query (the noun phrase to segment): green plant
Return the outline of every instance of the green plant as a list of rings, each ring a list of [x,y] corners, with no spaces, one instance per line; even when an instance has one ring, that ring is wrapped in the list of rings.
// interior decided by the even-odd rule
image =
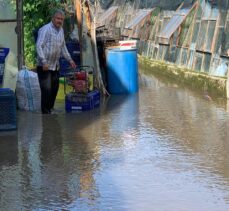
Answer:
[[[24,0],[23,3],[23,9],[24,15],[23,19],[24,23],[24,44],[25,60],[25,64],[29,67],[34,67],[36,62],[36,55],[35,42],[33,32],[37,29],[51,20],[51,15],[56,8],[62,8],[61,1],[59,0]]]

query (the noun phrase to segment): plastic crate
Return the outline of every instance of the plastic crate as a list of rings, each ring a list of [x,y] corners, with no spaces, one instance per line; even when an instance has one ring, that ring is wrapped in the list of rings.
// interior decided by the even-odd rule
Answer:
[[[73,42],[69,41],[71,42],[66,42],[66,46],[73,60],[76,64],[77,65],[79,66],[80,64],[80,47],[78,42]],[[61,57],[59,61],[60,65],[60,76],[64,76],[65,72],[67,72],[70,67],[70,64],[69,63],[65,58]]]
[[[65,58],[61,57],[59,60],[60,68],[60,76],[63,77],[67,72],[68,74],[68,71],[72,69],[69,63]],[[80,64],[80,55],[74,57],[72,56],[71,56],[76,65],[79,66]]]
[[[71,54],[75,51],[78,50],[79,52],[80,48],[79,42],[68,41],[67,43],[66,41],[66,46],[70,54]]]
[[[17,128],[16,111],[16,98],[14,93],[11,89],[5,88],[0,88],[0,131],[13,130],[14,130]]]
[[[0,62],[0,83],[2,83],[3,79],[4,72],[5,66],[5,64]]]
[[[0,83],[2,83],[3,79],[5,64],[5,59],[7,56],[9,52],[9,48],[0,48]]]
[[[66,95],[65,100],[65,108],[67,112],[78,111],[85,111],[93,109],[99,106],[100,104],[100,93],[98,90],[94,90],[94,91],[88,93],[88,94],[70,93]]]

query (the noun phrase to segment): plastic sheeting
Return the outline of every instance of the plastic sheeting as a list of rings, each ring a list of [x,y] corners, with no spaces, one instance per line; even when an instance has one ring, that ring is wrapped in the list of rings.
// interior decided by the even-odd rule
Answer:
[[[209,72],[211,59],[211,54],[208,54],[208,53],[204,55],[203,67],[203,71],[205,72]]]
[[[194,27],[193,35],[192,42],[192,43],[196,43],[197,39],[200,26],[200,21],[196,21]]]
[[[194,58],[195,52],[194,50],[190,50],[188,57],[188,60],[187,67],[191,69],[193,65]]]
[[[222,39],[222,55],[224,55],[229,56],[229,21],[227,21],[226,27],[223,34]]]
[[[175,55],[176,59],[176,62],[174,62],[178,65],[180,65],[181,59],[181,48],[176,48],[176,57]]]
[[[0,20],[4,20],[5,21],[9,20],[11,22],[0,22],[0,47],[6,48],[10,48],[10,52],[6,59],[5,63],[5,67],[3,81],[3,87],[10,88],[14,90],[15,90],[16,82],[16,75],[18,71],[17,56],[17,35],[15,31],[16,27],[16,11],[15,13],[16,4],[16,0],[0,0]],[[12,20],[15,20],[15,22],[12,22]]]
[[[16,74],[18,70],[17,57],[17,36],[15,32],[16,23],[12,22],[13,23],[9,22],[10,23],[0,23],[0,29],[1,33],[0,40],[0,46],[2,47],[6,47],[10,49],[10,52],[6,59],[5,63],[5,67],[3,79],[3,87],[8,88],[12,88],[10,89],[15,90],[16,82]]]
[[[197,71],[201,71],[202,64],[203,54],[201,53],[196,52],[195,57],[194,65],[194,69]]]
[[[187,63],[187,59],[188,49],[184,48],[182,48],[181,61],[181,65],[184,65],[184,67]]]
[[[201,23],[200,30],[198,35],[197,44],[197,49],[203,51],[204,49],[204,45],[206,40],[206,36],[207,30],[208,21],[202,21]]]
[[[16,14],[15,10],[16,6],[16,0],[0,0],[0,20],[9,20],[16,19]]]
[[[222,62],[215,70],[215,72],[214,70],[211,74],[216,76],[225,77],[227,74],[228,68],[228,64],[226,62]]]
[[[223,43],[224,35],[224,28],[219,28],[218,31],[215,45],[214,52],[214,53],[219,54],[222,49],[222,47],[223,49],[225,44]]]
[[[5,65],[5,70],[3,83],[3,87],[12,88],[10,89],[14,90],[16,89],[16,85],[18,70],[17,66],[15,61],[17,61],[17,59],[16,55],[10,52],[8,56],[6,61],[7,61]]]
[[[203,16],[203,19],[213,19],[211,20],[215,19],[215,20],[217,19],[219,14],[219,9],[215,6],[217,5],[212,5],[208,2],[205,3],[205,4]]]
[[[206,51],[211,52],[212,52],[212,44],[215,31],[216,25],[216,21],[209,21],[208,25],[208,29],[206,43]]]
[[[163,45],[159,45],[158,58],[158,60],[163,60]]]

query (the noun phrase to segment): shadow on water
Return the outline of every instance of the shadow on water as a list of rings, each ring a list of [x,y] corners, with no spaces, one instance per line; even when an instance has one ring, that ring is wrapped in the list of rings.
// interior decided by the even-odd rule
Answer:
[[[104,129],[117,130],[119,134],[128,128],[135,127],[133,120],[137,118],[138,102],[138,95],[124,96],[113,96],[108,99],[103,100],[100,108],[86,112],[74,113],[68,113],[60,112],[59,114],[47,115],[42,115],[37,113],[23,112],[18,111],[18,128],[17,132],[6,132],[0,134],[0,190],[1,194],[0,201],[1,207],[6,210],[37,209],[61,209],[100,210],[100,194],[95,179],[95,173],[100,167],[100,139],[107,140],[107,145],[121,145],[121,143],[114,143],[110,140],[109,133],[104,133]],[[56,104],[63,110],[63,102],[60,102]],[[117,186],[116,197],[121,197]],[[107,115],[112,113],[112,119]]]

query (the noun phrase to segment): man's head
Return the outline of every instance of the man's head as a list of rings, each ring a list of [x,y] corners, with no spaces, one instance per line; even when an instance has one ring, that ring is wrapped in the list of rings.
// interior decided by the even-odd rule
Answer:
[[[63,11],[58,9],[59,10],[57,10],[53,13],[52,20],[53,25],[57,28],[59,28],[63,26],[63,22],[64,22],[65,15]]]

